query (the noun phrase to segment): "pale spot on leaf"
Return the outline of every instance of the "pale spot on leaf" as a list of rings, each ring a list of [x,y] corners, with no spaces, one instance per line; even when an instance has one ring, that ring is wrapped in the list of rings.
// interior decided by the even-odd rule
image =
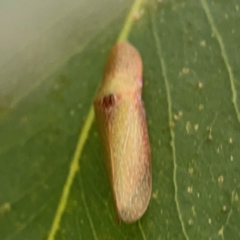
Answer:
[[[218,183],[221,184],[224,182],[224,178],[221,174],[218,178]]]
[[[0,214],[2,214],[2,215],[7,213],[11,211],[11,204],[8,202],[4,203],[1,207],[0,205]]]
[[[201,82],[198,83],[198,88],[201,89],[203,88],[203,83]]]
[[[188,74],[190,70],[188,69],[190,68],[184,67],[182,70],[183,75],[184,74]]]
[[[190,226],[193,225],[193,221],[194,220],[190,219],[189,218],[188,223]]]
[[[192,127],[190,122],[188,121],[187,120],[186,126],[186,130],[187,134],[190,134],[192,130]]]
[[[204,109],[204,105],[203,104],[199,104],[198,108],[200,111]]]
[[[192,193],[193,191],[193,187],[192,186],[188,186],[187,191],[188,193]]]
[[[191,209],[194,217],[195,216],[197,215],[195,209],[195,207],[193,205]]]
[[[203,40],[200,42],[200,46],[205,47],[206,46],[206,42],[207,41]]]
[[[75,115],[75,111],[73,110],[71,110],[70,113],[71,116],[74,116]]]

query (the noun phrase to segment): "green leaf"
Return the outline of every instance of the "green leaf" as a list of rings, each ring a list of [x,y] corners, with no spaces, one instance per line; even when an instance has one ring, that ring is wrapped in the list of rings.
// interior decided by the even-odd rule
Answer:
[[[152,197],[147,211],[139,221],[132,224],[116,223],[111,192],[105,169],[103,152],[95,121],[92,122],[91,107],[95,92],[100,82],[104,63],[109,50],[126,26],[125,19],[130,8],[129,4],[121,4],[116,0],[109,17],[102,21],[101,28],[94,32],[87,31],[99,21],[82,20],[81,28],[85,37],[80,48],[77,43],[78,35],[65,36],[66,41],[76,41],[76,47],[66,52],[65,56],[59,56],[58,63],[50,64],[47,60],[35,66],[38,71],[48,63],[48,69],[37,77],[33,73],[25,74],[23,69],[18,76],[18,83],[27,76],[22,85],[11,88],[6,83],[2,85],[0,95],[0,239],[47,239],[58,216],[59,226],[54,239],[187,239],[217,239],[240,239],[239,223],[240,219],[240,149],[237,144],[240,140],[240,103],[239,99],[240,59],[240,34],[238,30],[240,23],[240,5],[237,0],[221,1],[164,0],[145,3],[144,8],[138,12],[140,17],[133,24],[128,39],[141,53],[144,65],[144,83],[143,98],[146,110],[152,153],[153,184]],[[101,15],[104,8],[93,5],[94,13]],[[104,7],[111,3],[102,0]]]

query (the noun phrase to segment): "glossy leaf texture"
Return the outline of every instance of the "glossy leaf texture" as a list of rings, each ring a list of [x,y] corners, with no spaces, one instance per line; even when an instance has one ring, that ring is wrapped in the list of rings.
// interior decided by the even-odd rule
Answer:
[[[240,23],[240,4],[237,0],[223,1],[162,0],[145,3],[132,27],[128,40],[141,52],[144,68],[143,93],[152,153],[152,196],[148,209],[140,221],[133,224],[117,224],[114,213],[113,200],[104,165],[104,156],[95,120],[92,125],[79,160],[79,169],[70,188],[70,193],[55,239],[177,239],[181,240],[224,239],[240,239],[240,149],[238,145],[240,141],[240,90],[239,86],[240,74],[240,34],[238,30]],[[0,239],[46,239],[56,213],[57,206],[62,199],[62,190],[65,185],[71,163],[82,128],[90,109],[103,72],[103,67],[109,50],[115,42],[123,26],[130,4],[124,8],[112,17],[99,31],[92,35],[83,47],[54,71],[50,73],[26,94],[18,95],[16,104],[5,104],[8,98],[2,98],[0,126]]]

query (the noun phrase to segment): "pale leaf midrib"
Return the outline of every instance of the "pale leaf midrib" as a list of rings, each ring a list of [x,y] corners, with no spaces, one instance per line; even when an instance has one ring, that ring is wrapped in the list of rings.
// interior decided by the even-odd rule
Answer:
[[[91,106],[85,122],[81,132],[79,138],[76,149],[74,155],[74,156],[70,163],[70,170],[63,188],[63,190],[57,209],[56,213],[54,217],[52,225],[48,236],[48,240],[53,240],[55,239],[55,235],[58,229],[61,221],[61,218],[65,210],[71,187],[75,176],[79,169],[79,159],[81,158],[81,154],[85,144],[94,119],[94,113],[93,106]],[[135,0],[123,26],[118,38],[118,41],[126,41],[132,26],[134,19],[134,15],[139,9],[141,5],[143,0]],[[96,233],[95,232],[94,236],[95,240],[97,237]]]

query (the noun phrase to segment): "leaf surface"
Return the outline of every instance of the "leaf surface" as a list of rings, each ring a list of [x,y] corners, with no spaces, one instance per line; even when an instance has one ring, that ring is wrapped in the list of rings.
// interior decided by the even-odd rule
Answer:
[[[66,202],[55,239],[183,239],[191,240],[212,239],[240,239],[239,223],[240,219],[240,149],[238,145],[240,138],[239,82],[240,74],[240,34],[238,30],[240,23],[240,4],[236,1],[179,0],[177,1],[152,1],[144,5],[132,27],[128,39],[141,53],[144,65],[144,83],[143,98],[145,105],[152,152],[153,185],[152,197],[147,211],[140,221],[129,225],[125,224],[117,225],[114,213],[112,197],[103,160],[104,156],[95,121],[89,127],[89,132],[82,132],[83,127],[89,120],[87,119],[95,93],[101,79],[103,65],[109,50],[124,27],[124,21],[130,6],[115,16],[87,42],[82,49],[71,57],[26,95],[10,108],[1,108],[0,132],[0,239],[46,239],[57,214],[58,203]],[[78,161],[80,170],[73,174],[73,183],[68,183],[69,171],[78,147],[78,140],[81,136],[86,138],[81,144],[83,148]],[[67,185],[69,195],[65,200],[62,192]]]

